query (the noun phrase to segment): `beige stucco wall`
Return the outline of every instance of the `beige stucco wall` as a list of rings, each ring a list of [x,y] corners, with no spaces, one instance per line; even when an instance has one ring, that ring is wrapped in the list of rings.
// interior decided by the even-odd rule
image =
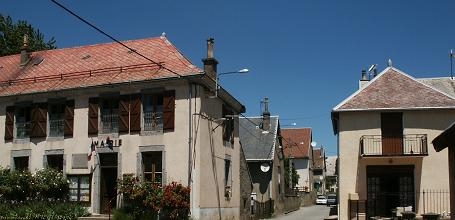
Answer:
[[[118,154],[119,158],[118,177],[126,173],[138,174],[137,156],[141,147],[152,147],[157,146],[164,147],[165,160],[163,162],[163,172],[166,178],[166,184],[175,181],[187,185],[189,176],[189,158],[194,158],[192,170],[191,195],[191,210],[196,219],[213,219],[213,216],[218,216],[218,211],[222,210],[222,215],[232,219],[239,219],[240,196],[231,197],[225,200],[224,193],[224,159],[228,154],[231,158],[232,174],[232,195],[239,195],[239,149],[238,130],[236,130],[236,136],[233,147],[224,147],[222,140],[222,126],[215,128],[218,124],[215,120],[221,118],[221,107],[223,103],[219,98],[208,98],[203,88],[198,85],[192,86],[193,98],[189,99],[189,86],[185,80],[163,83],[114,86],[92,89],[18,96],[19,97],[1,98],[0,105],[0,166],[9,168],[11,159],[11,150],[31,149],[31,154],[29,167],[31,171],[43,168],[43,157],[45,150],[56,149],[64,149],[66,164],[65,173],[70,174],[88,174],[97,166],[94,157],[90,160],[87,169],[71,169],[71,155],[77,153],[88,154],[91,141],[102,141],[106,136],[88,137],[88,97],[95,97],[104,92],[120,92],[120,94],[128,94],[139,93],[142,89],[161,88],[168,90],[175,90],[176,97],[175,108],[175,131],[152,135],[128,134],[121,134],[117,137],[122,140],[122,146],[114,149]],[[35,139],[25,143],[5,142],[3,137],[5,132],[5,107],[21,101],[47,102],[48,98],[66,98],[75,100],[74,121],[74,131],[73,138],[55,140]],[[99,212],[99,193],[98,177],[93,177],[92,186],[91,211]],[[192,140],[189,136],[189,116],[193,119]],[[200,117],[194,113],[209,116],[210,120]],[[214,153],[212,158],[210,144],[212,139]],[[189,142],[191,142],[192,152],[189,152]],[[235,127],[238,129],[238,119]],[[214,157],[215,163],[211,164]]]
[[[340,197],[339,219],[348,219],[348,204],[349,194],[353,193],[357,193],[360,200],[366,200],[366,166],[371,165],[415,165],[414,179],[415,190],[433,189],[449,191],[447,149],[437,154],[430,142],[455,120],[455,111],[439,110],[428,110],[426,111],[403,111],[403,122],[404,134],[427,134],[428,152],[429,156],[419,157],[403,157],[371,158],[359,157],[359,142],[362,135],[381,135],[381,123],[380,112],[339,112],[339,141],[340,171],[339,175]],[[416,212],[422,213],[422,201],[415,201],[419,206]]]

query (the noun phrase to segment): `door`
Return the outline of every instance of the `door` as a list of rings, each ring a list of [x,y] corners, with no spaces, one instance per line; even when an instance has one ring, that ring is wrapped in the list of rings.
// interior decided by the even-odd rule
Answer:
[[[118,172],[117,163],[118,159],[117,158],[117,153],[104,153],[100,155],[100,171],[101,171],[100,175],[101,179],[100,190],[100,203],[101,213],[109,213],[112,209],[116,208],[117,200],[117,186],[116,188],[117,182]]]
[[[403,155],[403,135],[402,112],[390,112],[388,113],[381,113],[381,122],[382,144],[382,155]]]
[[[399,207],[411,206],[415,209],[414,179],[414,165],[398,165],[396,166],[367,166],[367,198],[368,216],[393,216],[393,210]]]

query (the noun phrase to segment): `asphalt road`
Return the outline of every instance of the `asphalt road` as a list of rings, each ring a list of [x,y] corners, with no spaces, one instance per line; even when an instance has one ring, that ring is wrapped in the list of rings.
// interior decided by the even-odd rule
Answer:
[[[285,220],[322,220],[327,217],[329,216],[330,208],[324,205],[313,205],[315,206],[304,207],[300,207],[300,209],[296,211],[288,213],[288,214],[281,215],[274,218],[272,219]]]

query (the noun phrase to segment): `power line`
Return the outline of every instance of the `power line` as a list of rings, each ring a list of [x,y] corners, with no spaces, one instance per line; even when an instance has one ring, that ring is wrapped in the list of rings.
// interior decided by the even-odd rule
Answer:
[[[93,28],[100,33],[106,36],[112,40],[118,43],[129,50],[143,58],[157,65],[161,68],[166,70],[180,77],[182,77],[182,75],[166,67],[161,63],[163,62],[157,62],[136,51],[136,50],[126,45],[112,36],[102,30],[89,22],[77,14],[61,4],[55,0],[51,0],[52,2],[69,13],[77,18],[81,21]]]

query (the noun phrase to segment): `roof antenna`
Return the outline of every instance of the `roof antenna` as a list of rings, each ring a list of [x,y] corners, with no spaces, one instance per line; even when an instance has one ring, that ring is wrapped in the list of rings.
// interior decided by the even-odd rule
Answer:
[[[452,81],[453,79],[453,59],[455,55],[453,52],[452,48],[450,51],[450,74]]]

